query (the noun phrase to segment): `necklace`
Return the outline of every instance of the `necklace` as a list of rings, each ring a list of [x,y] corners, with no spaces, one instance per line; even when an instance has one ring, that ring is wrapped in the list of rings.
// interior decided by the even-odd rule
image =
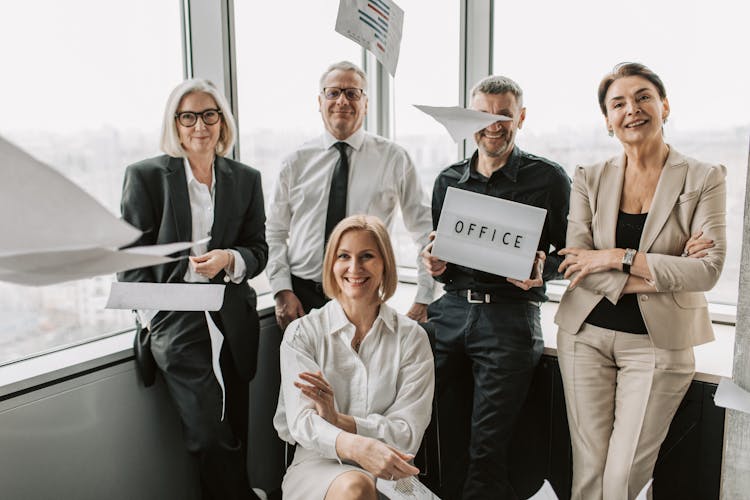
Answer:
[[[362,341],[362,339],[355,339],[352,346],[356,353],[357,352],[358,354]]]

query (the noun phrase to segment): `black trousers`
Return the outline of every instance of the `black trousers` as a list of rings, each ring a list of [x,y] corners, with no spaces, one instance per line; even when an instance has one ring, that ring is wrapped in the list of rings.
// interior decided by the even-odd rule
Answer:
[[[516,301],[486,304],[469,304],[464,296],[447,293],[428,307],[428,323],[435,337],[436,393],[440,425],[441,497],[446,500],[463,499],[505,500],[517,498],[508,478],[508,446],[515,424],[543,350],[539,303]]]
[[[221,389],[212,370],[210,341],[204,312],[161,312],[154,318],[151,343],[152,351],[182,422],[185,446],[199,461],[202,496],[203,500],[243,499],[259,499],[250,488],[247,472],[249,390],[247,382],[242,381],[237,373],[228,344],[224,342],[220,355],[220,361],[226,396],[225,419],[221,419],[222,400]],[[222,328],[218,315],[212,315],[213,320]]]
[[[305,313],[309,313],[311,309],[316,309],[325,305],[330,299],[323,293],[322,283],[297,277],[298,276],[291,275],[293,291],[302,304]]]

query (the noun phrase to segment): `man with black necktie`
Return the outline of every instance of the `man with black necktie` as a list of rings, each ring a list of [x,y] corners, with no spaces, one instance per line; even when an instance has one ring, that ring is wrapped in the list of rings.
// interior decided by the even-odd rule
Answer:
[[[326,129],[322,135],[306,143],[285,158],[268,210],[267,239],[269,246],[269,263],[266,269],[276,302],[276,318],[282,330],[293,320],[322,305],[328,300],[322,292],[321,272],[325,243],[333,227],[346,216],[356,214],[377,215],[390,229],[397,207],[401,209],[405,226],[421,249],[426,245],[432,226],[430,207],[413,163],[405,150],[393,142],[365,131],[362,127],[367,110],[367,76],[358,66],[346,61],[330,65],[320,79],[319,109]],[[415,301],[408,313],[409,317],[425,322],[427,305],[432,301],[433,281],[416,255],[418,268],[418,288]]]

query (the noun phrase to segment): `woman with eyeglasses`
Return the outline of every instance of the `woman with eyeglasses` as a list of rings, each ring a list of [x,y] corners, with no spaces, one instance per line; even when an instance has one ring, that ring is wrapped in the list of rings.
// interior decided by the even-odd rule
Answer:
[[[577,167],[571,194],[566,245],[558,254],[566,256],[559,269],[571,282],[560,302],[555,321],[558,325],[557,348],[565,395],[573,455],[572,500],[633,500],[652,477],[659,450],[675,413],[691,383],[694,372],[693,346],[714,340],[704,292],[714,287],[722,270],[726,249],[725,216],[726,191],[724,167],[689,158],[664,141],[663,126],[671,111],[661,77],[640,63],[621,63],[602,79],[597,96],[609,134],[617,138],[624,148],[621,155],[594,165]]]
[[[236,135],[236,126],[227,100],[209,81],[194,78],[178,85],[169,96],[162,125],[161,149],[167,154],[132,164],[126,168],[121,205],[123,219],[144,232],[135,245],[149,245],[185,241],[206,241],[191,248],[188,258],[161,265],[124,272],[118,278],[124,281],[167,283],[206,283],[225,284],[224,301],[219,312],[153,311],[136,311],[140,324],[138,341],[143,364],[148,360],[148,346],[180,416],[186,448],[197,458],[203,499],[258,499],[249,484],[246,465],[247,447],[248,383],[255,373],[259,328],[255,292],[246,281],[263,271],[267,260],[268,249],[265,239],[265,216],[260,172],[226,157],[232,150]],[[224,339],[219,353],[220,377],[212,369],[212,349],[209,331],[220,332]],[[218,379],[223,379],[224,394]]]
[[[417,322],[400,314],[384,303],[394,294],[397,285],[396,262],[387,230],[377,216],[353,215],[343,220],[333,229],[326,247],[322,275],[324,292],[334,300],[289,323],[280,347],[281,387],[274,424],[281,438],[296,447],[294,458],[283,479],[282,488],[284,500],[377,499],[376,478],[392,480],[406,478],[419,472],[410,462],[419,447],[424,432],[430,420],[434,385],[433,357],[427,335]]]

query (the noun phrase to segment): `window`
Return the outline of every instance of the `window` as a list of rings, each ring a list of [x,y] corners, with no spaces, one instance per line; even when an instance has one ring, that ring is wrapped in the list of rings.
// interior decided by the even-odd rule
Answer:
[[[179,2],[73,0],[66,2],[41,0],[36,2],[16,2],[0,16],[0,45],[8,49],[3,51],[3,64],[13,71],[0,80],[3,118],[0,122],[0,134],[63,173],[118,215],[123,171],[127,164],[159,154],[158,145],[162,115],[168,94],[182,78]],[[40,288],[24,287],[0,283],[0,364],[36,353],[129,327],[133,324],[129,312],[102,309],[112,275]]]
[[[570,173],[575,165],[596,162],[620,153],[621,147],[617,140],[608,137],[597,101],[596,92],[599,81],[617,62],[634,61],[643,63],[659,74],[665,84],[671,107],[669,121],[665,128],[666,140],[685,155],[727,166],[727,217],[728,252],[721,280],[708,295],[712,302],[737,304],[737,297],[750,120],[747,115],[750,104],[750,66],[737,54],[750,45],[750,36],[744,26],[748,11],[747,5],[726,0],[709,3],[692,0],[653,2],[635,0],[625,8],[591,0],[579,0],[563,3],[551,1],[527,3],[495,0],[493,73],[510,76],[524,88],[527,119],[517,141],[522,148],[561,163]]]
[[[406,148],[417,168],[425,192],[430,198],[434,181],[441,170],[457,161],[458,146],[439,123],[432,118],[413,107],[413,103],[437,106],[457,106],[459,101],[460,2],[452,0],[438,0],[427,2],[416,0],[399,0],[398,4],[404,11],[404,27],[399,62],[394,81],[394,140]],[[394,244],[399,265],[415,267],[418,251],[400,217],[395,218],[394,231]]]

